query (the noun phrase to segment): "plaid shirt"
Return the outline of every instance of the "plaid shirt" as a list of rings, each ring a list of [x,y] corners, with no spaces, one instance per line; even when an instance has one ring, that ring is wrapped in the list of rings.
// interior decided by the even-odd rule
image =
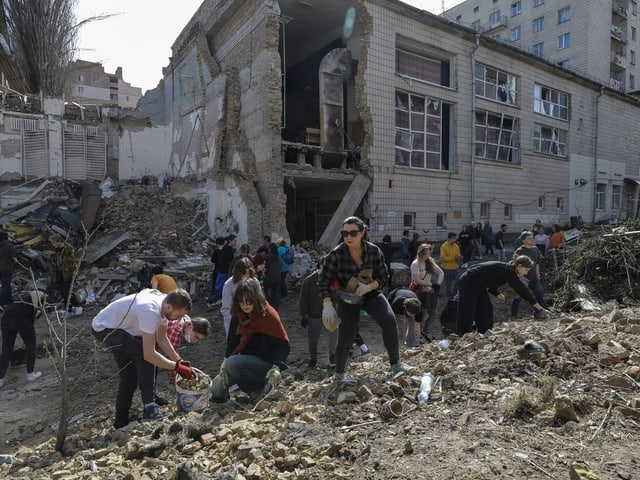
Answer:
[[[337,246],[326,256],[324,266],[318,278],[318,289],[322,299],[331,296],[330,285],[337,278],[344,287],[349,281],[353,277],[357,277],[360,270],[368,268],[372,269],[372,279],[378,282],[380,290],[384,287],[388,280],[388,273],[383,254],[379,247],[363,239],[362,244],[362,265],[359,269],[352,258],[347,245],[343,242]]]
[[[168,321],[167,334],[169,341],[177,352],[181,345],[184,339],[184,334],[187,327],[190,326],[190,317],[186,315],[179,320],[172,321]],[[175,384],[176,372],[170,369],[168,373],[171,385]]]

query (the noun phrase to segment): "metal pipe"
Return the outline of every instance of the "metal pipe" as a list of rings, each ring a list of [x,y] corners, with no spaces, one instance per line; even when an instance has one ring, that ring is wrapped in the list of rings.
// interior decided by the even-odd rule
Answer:
[[[597,189],[598,181],[597,183],[598,171],[598,149],[599,115],[599,101],[604,92],[605,87],[601,84],[600,91],[596,97],[595,108],[595,126],[594,149],[594,160],[593,183],[593,198],[592,219],[592,223],[595,224],[596,223],[597,193]]]
[[[470,54],[472,76],[471,89],[471,155],[470,194],[470,221],[475,221],[474,205],[475,203],[475,143],[476,139],[475,126],[476,102],[475,88],[476,84],[476,79],[475,54],[479,47],[480,34],[476,32],[475,39],[475,44]]]

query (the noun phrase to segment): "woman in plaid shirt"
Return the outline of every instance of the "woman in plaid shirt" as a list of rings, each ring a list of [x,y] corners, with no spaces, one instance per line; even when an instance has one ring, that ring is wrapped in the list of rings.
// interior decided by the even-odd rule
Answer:
[[[334,380],[344,379],[344,372],[350,348],[357,332],[360,310],[366,311],[378,324],[382,328],[383,342],[388,352],[392,373],[408,372],[411,368],[399,361],[399,342],[396,318],[382,290],[388,279],[388,274],[384,256],[378,247],[365,239],[366,227],[363,221],[357,217],[353,216],[343,220],[341,235],[343,241],[326,256],[324,268],[318,278],[318,287],[320,295],[323,299],[322,319],[325,326],[330,332],[338,328],[338,341],[335,354],[336,360]],[[338,292],[337,312],[333,305],[332,291]]]

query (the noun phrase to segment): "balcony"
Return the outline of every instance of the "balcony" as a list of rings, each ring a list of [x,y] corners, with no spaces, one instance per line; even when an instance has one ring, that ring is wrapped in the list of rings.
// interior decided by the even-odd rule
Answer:
[[[498,21],[483,25],[481,30],[485,33],[489,33],[507,27],[509,18],[506,16],[501,16],[499,20]]]
[[[622,54],[620,54],[612,53],[610,59],[611,63],[620,67],[625,67],[626,63],[626,56]]]
[[[624,81],[616,78],[611,77],[609,81],[609,86],[613,89],[624,92],[625,90],[625,86]]]
[[[619,26],[617,25],[611,25],[611,37],[623,43],[627,43],[627,36],[626,25]]]
[[[629,18],[628,17],[628,0],[620,0],[618,1],[614,1],[612,6],[612,10],[614,14],[625,19]]]

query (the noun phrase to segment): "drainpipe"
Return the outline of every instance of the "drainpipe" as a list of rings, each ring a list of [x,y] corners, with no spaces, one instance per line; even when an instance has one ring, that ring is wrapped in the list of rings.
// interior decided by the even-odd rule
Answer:
[[[475,54],[479,47],[480,34],[476,32],[475,39],[475,44],[470,55],[472,79],[471,87],[471,108],[472,112],[471,119],[471,159],[470,192],[471,196],[470,201],[470,221],[475,221],[474,207],[475,201],[475,143],[476,139],[475,126],[476,100],[475,91],[476,79]]]
[[[598,157],[598,143],[599,121],[599,101],[604,92],[605,87],[601,84],[600,91],[596,97],[595,108],[595,127],[594,150],[594,160],[593,183],[593,198],[592,219],[592,223],[595,224],[596,222],[596,207],[597,191],[598,163],[597,165]]]

